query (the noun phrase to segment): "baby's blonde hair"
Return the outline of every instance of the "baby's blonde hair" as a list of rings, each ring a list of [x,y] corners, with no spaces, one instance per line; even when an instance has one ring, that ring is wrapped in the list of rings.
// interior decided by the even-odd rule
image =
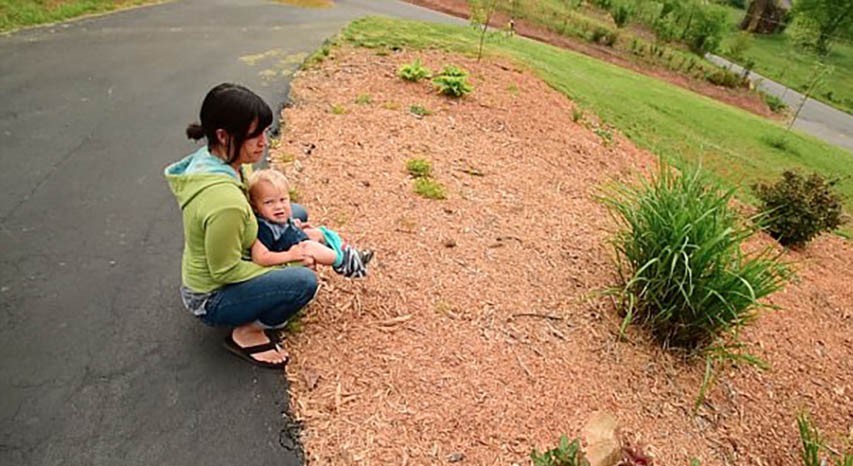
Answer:
[[[271,184],[282,193],[289,194],[289,186],[288,181],[284,174],[279,171],[272,169],[260,169],[262,170],[253,171],[248,178],[248,186],[250,202],[254,205],[256,200],[255,195],[257,187],[261,182],[267,182]]]

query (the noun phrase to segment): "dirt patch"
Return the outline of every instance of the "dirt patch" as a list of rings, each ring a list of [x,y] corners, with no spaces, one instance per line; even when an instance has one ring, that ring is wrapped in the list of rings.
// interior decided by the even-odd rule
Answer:
[[[778,120],[785,119],[782,115],[772,112],[758,95],[745,89],[733,89],[714,85],[706,81],[686,76],[663,67],[656,67],[636,61],[631,55],[600,44],[594,44],[564,36],[523,19],[515,19],[515,30],[520,35],[584,54],[648,76],[653,77],[731,105],[736,106],[764,117]],[[468,2],[464,0],[405,0],[411,3],[462,18],[470,18],[470,11]],[[499,12],[494,14],[490,24],[497,28],[504,28],[509,20],[509,16]]]
[[[733,367],[727,370],[697,417],[690,412],[705,368],[660,350],[633,328],[626,343],[615,343],[619,320],[609,301],[594,293],[614,282],[607,241],[613,224],[595,196],[604,184],[652,170],[656,159],[617,134],[610,146],[588,128],[572,121],[572,103],[528,72],[506,63],[481,62],[434,52],[379,55],[367,50],[337,49],[331,60],[298,75],[292,86],[293,105],[284,110],[282,144],[273,154],[300,192],[314,223],[332,226],[355,243],[378,251],[367,280],[344,280],[328,270],[320,271],[324,287],[306,313],[302,332],[288,339],[293,410],[305,422],[304,441],[311,464],[436,464],[464,455],[464,464],[528,464],[531,449],[555,445],[560,434],[576,435],[593,410],[616,412],[625,436],[643,442],[661,465],[687,465],[694,456],[704,464],[795,464],[798,440],[793,416],[806,407],[825,432],[846,433],[853,420],[853,289],[853,251],[845,241],[823,237],[804,253],[789,256],[801,267],[800,280],[772,298],[783,310],[764,315],[746,332],[745,341],[774,367],[768,372]],[[417,57],[434,70],[450,62],[470,70],[475,91],[459,101],[436,96],[428,83],[407,83],[395,77],[395,69]],[[415,196],[404,164],[412,157],[431,160],[435,178],[447,188],[448,200],[436,201]],[[420,119],[408,111],[413,104],[425,107],[433,113]]]

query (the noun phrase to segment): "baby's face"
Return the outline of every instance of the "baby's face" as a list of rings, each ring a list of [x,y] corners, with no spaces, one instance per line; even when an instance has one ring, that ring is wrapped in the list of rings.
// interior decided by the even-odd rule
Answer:
[[[283,192],[271,183],[266,181],[262,181],[254,187],[253,194],[253,206],[257,214],[270,221],[278,223],[284,223],[291,217],[291,209],[288,191]]]

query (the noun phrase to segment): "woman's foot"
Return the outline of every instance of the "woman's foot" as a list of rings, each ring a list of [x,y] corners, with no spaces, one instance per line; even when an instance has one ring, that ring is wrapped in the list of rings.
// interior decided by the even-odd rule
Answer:
[[[244,348],[271,343],[271,341],[262,328],[253,323],[234,328],[231,335],[232,340],[240,347]],[[281,364],[288,360],[288,354],[281,345],[276,345],[276,348],[270,350],[249,355],[249,357],[257,361],[275,364]]]

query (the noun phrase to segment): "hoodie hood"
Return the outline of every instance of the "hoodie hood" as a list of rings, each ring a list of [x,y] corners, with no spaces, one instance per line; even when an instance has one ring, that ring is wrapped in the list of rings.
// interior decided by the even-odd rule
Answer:
[[[217,157],[210,154],[207,147],[203,147],[194,153],[166,167],[164,174],[171,189],[182,209],[202,191],[212,186],[220,184],[232,184],[245,191],[244,187],[239,180],[237,172],[229,165]]]

